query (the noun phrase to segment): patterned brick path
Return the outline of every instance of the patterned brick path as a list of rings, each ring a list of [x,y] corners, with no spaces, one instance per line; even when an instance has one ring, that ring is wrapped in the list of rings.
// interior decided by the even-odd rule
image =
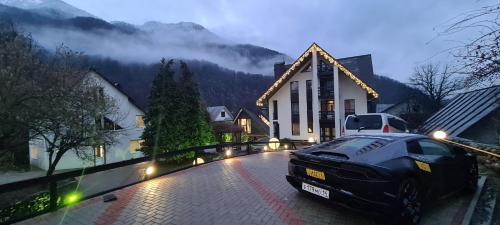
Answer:
[[[369,217],[340,207],[330,206],[299,193],[287,183],[284,176],[287,172],[288,152],[277,152],[253,155],[229,159],[204,165],[168,175],[120,190],[113,193],[119,197],[117,201],[103,203],[100,197],[94,198],[66,208],[21,222],[20,224],[66,224],[70,225],[89,224],[270,224],[319,224],[352,225],[374,224]],[[463,210],[467,205],[470,197],[457,197],[454,199],[448,200],[428,209],[421,224],[459,224]]]

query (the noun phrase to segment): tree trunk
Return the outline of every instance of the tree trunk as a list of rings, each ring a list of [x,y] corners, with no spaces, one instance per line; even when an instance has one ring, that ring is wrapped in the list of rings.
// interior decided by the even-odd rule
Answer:
[[[49,195],[50,193],[49,208],[51,210],[56,210],[57,208],[57,201],[58,197],[57,190],[57,181],[53,181],[49,183]],[[56,154],[55,158],[49,165],[46,176],[48,177],[53,175],[53,174],[58,163],[62,157],[65,151],[58,151]],[[53,154],[53,152],[51,152],[51,157]]]
[[[53,174],[58,163],[62,157],[65,151],[63,151],[59,150],[56,154],[55,158],[50,164],[49,162],[49,167],[47,171],[46,176],[51,176]]]

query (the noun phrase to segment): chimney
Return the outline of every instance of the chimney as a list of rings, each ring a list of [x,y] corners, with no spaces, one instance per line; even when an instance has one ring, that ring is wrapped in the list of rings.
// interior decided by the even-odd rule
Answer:
[[[280,76],[286,71],[287,67],[285,64],[284,60],[283,62],[277,63],[274,64],[274,74],[275,80],[279,79]]]

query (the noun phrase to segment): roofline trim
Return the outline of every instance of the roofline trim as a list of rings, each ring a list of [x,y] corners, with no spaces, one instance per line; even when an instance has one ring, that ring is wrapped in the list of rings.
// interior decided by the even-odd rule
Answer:
[[[359,86],[373,96],[373,97],[378,98],[379,94],[366,84],[362,81],[345,67],[334,58],[315,43],[313,43],[285,72],[281,75],[279,79],[275,81],[261,97],[256,101],[256,105],[259,107],[263,106],[263,102],[269,99],[269,97],[273,95],[276,90],[280,88],[282,83],[293,75],[296,69],[304,62],[306,58],[314,52],[316,52],[331,64],[337,67],[347,76],[352,80]]]
[[[111,86],[115,89],[122,94],[126,96],[128,102],[135,107],[141,112],[145,115],[145,111],[135,103],[134,99],[128,94],[119,88],[115,86],[115,84],[111,82],[112,81],[105,77],[95,69],[91,68],[92,69],[89,69],[88,73],[93,73],[99,76],[100,77]],[[118,84],[117,81],[116,83]]]

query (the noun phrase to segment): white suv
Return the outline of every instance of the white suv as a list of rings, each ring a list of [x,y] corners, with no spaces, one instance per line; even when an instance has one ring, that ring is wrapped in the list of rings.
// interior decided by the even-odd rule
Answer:
[[[409,132],[407,126],[407,122],[404,120],[396,116],[384,113],[370,113],[366,114],[354,115],[349,115],[346,119],[344,126],[342,130],[343,135],[349,135],[361,133],[402,133]]]

